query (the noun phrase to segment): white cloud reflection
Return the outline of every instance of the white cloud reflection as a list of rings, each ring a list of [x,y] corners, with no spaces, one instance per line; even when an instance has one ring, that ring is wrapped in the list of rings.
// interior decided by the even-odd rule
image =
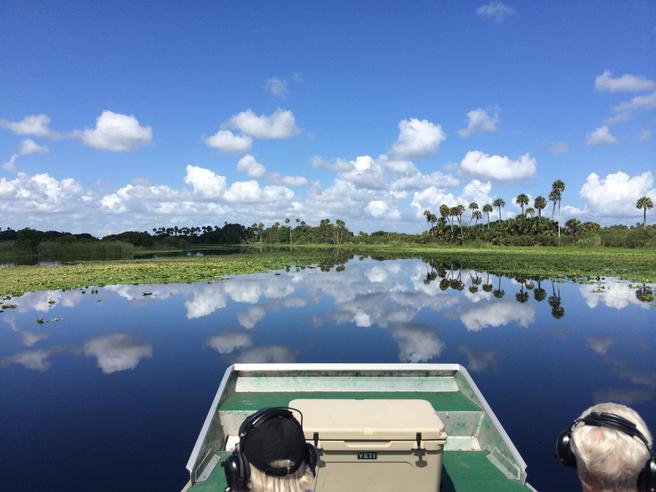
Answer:
[[[645,309],[649,309],[649,303],[642,302],[636,297],[635,288],[633,288],[627,283],[617,281],[612,282],[606,282],[603,284],[587,284],[579,285],[579,290],[589,308],[593,309],[602,304],[607,307],[620,310],[625,308],[630,305],[635,305]]]
[[[211,337],[206,341],[207,345],[215,350],[220,354],[227,354],[231,353],[235,350],[245,348],[252,346],[252,340],[250,335],[237,332],[226,332],[219,335]]]
[[[61,347],[51,347],[46,349],[20,352],[2,359],[0,363],[1,366],[8,366],[14,364],[21,365],[28,369],[39,371],[47,371],[51,366],[51,355],[62,352]]]
[[[136,368],[142,359],[152,357],[153,350],[151,343],[137,342],[130,334],[116,333],[111,335],[95,337],[84,343],[82,349],[83,354],[90,357],[96,357],[98,365],[101,369],[103,373],[107,374]]]
[[[438,338],[435,329],[429,326],[423,325],[400,324],[400,325],[391,326],[389,330],[399,346],[399,360],[402,362],[413,363],[426,362],[440,356],[445,346]]]
[[[459,316],[468,331],[479,331],[486,328],[504,326],[513,323],[525,328],[528,328],[535,320],[535,308],[530,303],[523,304],[510,301],[501,301],[469,309]]]

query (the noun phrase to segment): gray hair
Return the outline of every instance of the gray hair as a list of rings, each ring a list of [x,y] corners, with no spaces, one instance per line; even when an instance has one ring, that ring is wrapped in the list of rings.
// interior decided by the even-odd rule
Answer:
[[[579,478],[584,488],[602,492],[635,492],[637,488],[637,480],[639,475],[650,455],[648,449],[640,439],[611,428],[594,426],[588,426],[581,422],[575,425],[572,432],[572,450],[577,460],[577,469]],[[636,424],[637,428],[645,437],[651,448],[652,442],[652,437],[643,420],[637,412],[627,406],[615,403],[602,403],[593,406],[584,411],[579,418],[583,418],[593,412],[603,412],[615,414]]]
[[[275,476],[267,475],[249,462],[251,471],[250,474],[249,488],[250,492],[305,492],[312,491],[314,487],[314,474],[304,462],[297,471],[287,476]],[[277,460],[270,463],[271,466],[283,468],[292,463],[288,460]]]

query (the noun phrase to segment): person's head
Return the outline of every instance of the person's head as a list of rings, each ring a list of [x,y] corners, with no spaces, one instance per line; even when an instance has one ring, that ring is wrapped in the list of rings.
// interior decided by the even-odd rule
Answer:
[[[593,406],[584,411],[573,423],[570,429],[562,434],[559,440],[559,456],[562,463],[576,467],[584,492],[635,492],[638,488],[638,480],[651,456],[652,437],[643,420],[634,410],[624,405],[613,403],[601,403]]]
[[[246,418],[239,428],[239,446],[224,463],[229,492],[304,492],[313,488],[315,468],[317,460],[316,450],[311,444],[306,443],[301,424],[293,416],[291,408],[265,408]]]

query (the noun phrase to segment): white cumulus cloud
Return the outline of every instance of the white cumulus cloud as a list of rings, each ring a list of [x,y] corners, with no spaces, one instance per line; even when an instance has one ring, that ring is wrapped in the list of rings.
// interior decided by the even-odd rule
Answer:
[[[152,140],[152,129],[141,125],[135,116],[131,115],[126,115],[106,110],[97,118],[95,128],[91,129],[86,129],[78,133],[84,143],[88,146],[101,150],[116,152],[124,152],[133,150],[139,146],[149,144]]]
[[[467,127],[458,131],[459,137],[466,138],[476,133],[485,132],[493,132],[497,130],[497,126],[500,121],[498,111],[492,110],[489,114],[487,110],[481,108],[471,110],[467,114],[468,122]]]
[[[192,165],[186,165],[186,175],[184,179],[185,184],[190,185],[194,192],[206,198],[218,198],[225,192],[226,186],[226,178],[216,174],[211,170]]]
[[[606,68],[603,73],[595,78],[595,88],[597,91],[608,92],[636,92],[654,89],[656,86],[656,82],[653,81],[641,76],[629,74],[624,74],[618,77],[613,77],[612,72]]]
[[[590,173],[580,190],[580,196],[586,200],[588,210],[592,215],[622,218],[641,216],[641,211],[635,208],[636,202],[641,196],[648,196],[656,201],[656,191],[653,187],[653,175],[649,170],[636,176],[630,176],[623,172],[609,173],[604,179],[595,173]]]
[[[586,144],[589,145],[611,144],[616,142],[617,138],[611,133],[609,127],[606,125],[604,125],[591,132],[587,135]]]
[[[251,148],[252,142],[252,138],[248,136],[237,135],[228,130],[220,130],[215,134],[205,138],[204,141],[207,146],[217,149],[225,153],[242,153],[247,151]]]
[[[389,205],[385,201],[381,200],[371,200],[365,208],[365,211],[370,215],[375,218],[381,218],[396,219],[400,218],[400,212],[396,209],[390,209]]]
[[[9,215],[33,212],[39,214],[45,214],[67,212],[73,213],[80,204],[79,200],[83,198],[84,194],[82,188],[76,180],[69,178],[58,180],[46,173],[42,173],[31,176],[24,173],[18,173],[15,179],[0,178],[0,213]]]
[[[294,115],[291,111],[287,110],[278,109],[270,115],[256,115],[250,108],[231,117],[224,125],[229,128],[240,130],[244,134],[255,138],[266,139],[282,139],[291,137],[299,132]]]
[[[495,155],[489,155],[480,151],[468,151],[460,164],[461,168],[466,172],[477,177],[499,181],[511,181],[523,179],[534,176],[536,172],[536,160],[531,155],[527,153],[520,156],[515,160],[505,156]]]
[[[20,146],[18,152],[12,155],[9,160],[2,164],[2,168],[7,171],[16,171],[16,162],[21,156],[39,153],[47,153],[50,151],[47,147],[37,144],[34,140],[30,139],[25,139],[21,141]]]
[[[391,150],[394,156],[401,159],[416,159],[425,157],[436,152],[440,143],[445,140],[446,134],[439,124],[435,124],[425,119],[421,120],[414,118],[407,120],[401,120],[398,125],[399,129],[399,134],[397,139],[394,143]]]
[[[265,175],[266,169],[262,164],[258,162],[253,155],[247,154],[238,161],[237,168],[238,171],[246,173],[249,176],[253,178],[259,178]]]
[[[656,109],[656,91],[646,95],[636,96],[629,100],[624,102],[620,103],[613,108],[613,111],[620,114],[625,113],[630,113],[636,110],[641,109]]]
[[[476,11],[477,15],[493,20],[495,22],[502,22],[508,17],[516,14],[515,9],[500,1],[492,1],[487,4],[481,5]]]
[[[21,135],[44,137],[55,139],[61,136],[59,133],[50,130],[49,125],[51,120],[46,114],[38,114],[36,115],[31,115],[25,116],[21,121],[11,121],[4,119],[0,119],[0,128],[6,128],[16,134]]]

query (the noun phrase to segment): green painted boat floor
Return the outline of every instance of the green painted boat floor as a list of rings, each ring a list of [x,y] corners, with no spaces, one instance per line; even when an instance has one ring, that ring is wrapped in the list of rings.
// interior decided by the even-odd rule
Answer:
[[[219,411],[256,411],[264,407],[279,406],[287,406],[291,400],[298,399],[420,399],[429,401],[436,411],[481,411],[479,407],[460,392],[452,392],[240,392],[232,393],[220,406]]]
[[[445,451],[443,459],[442,481],[440,492],[502,492],[526,491],[530,490],[527,486],[507,478],[487,459],[487,451]],[[196,483],[188,492],[209,492],[224,491],[226,484],[223,469],[220,465],[217,465],[207,481]],[[226,456],[227,452],[216,453],[222,458]]]
[[[441,492],[464,491],[477,491],[482,492],[505,491],[511,492],[516,491],[526,491],[531,489],[517,481],[511,480],[504,476],[487,458],[487,452],[483,451],[472,452],[468,451],[445,451],[443,458],[443,467]]]

